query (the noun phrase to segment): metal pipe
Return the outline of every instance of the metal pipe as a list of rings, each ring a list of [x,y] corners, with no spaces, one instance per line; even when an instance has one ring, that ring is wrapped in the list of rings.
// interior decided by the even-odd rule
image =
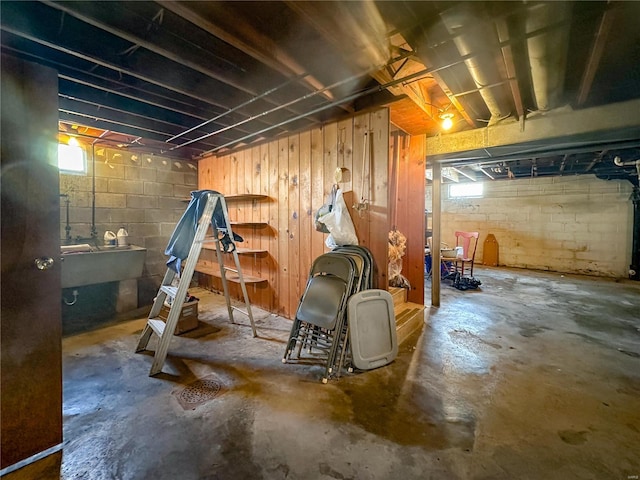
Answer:
[[[307,113],[307,115],[315,114],[343,103],[349,102],[363,96],[381,91],[411,79],[425,76],[438,71],[450,68],[454,65],[462,63],[465,60],[460,60],[444,66],[433,68],[427,68],[409,75],[408,76],[379,85],[348,96],[344,98],[317,108]],[[305,115],[299,115],[292,118],[253,133],[205,152],[199,155],[200,157],[220,150],[226,147],[243,141],[300,119]]]
[[[21,56],[27,57],[45,65],[52,66],[58,71],[58,77],[63,80],[106,92],[110,94],[116,95],[160,108],[166,109],[202,120],[206,118],[200,115],[153,101],[132,95],[119,90],[109,88],[86,81],[73,76],[61,73],[60,68],[85,75],[120,86],[120,87],[138,91],[142,93],[180,104],[194,109],[195,105],[170,97],[153,92],[116,80],[89,72],[22,50],[4,44],[2,48],[15,53]]]
[[[495,178],[487,172],[481,167],[480,166],[480,171],[492,180],[495,180]]]
[[[102,109],[111,111],[145,120],[152,121],[162,125],[173,127],[180,127],[182,125],[163,120],[160,120],[154,117],[143,115],[129,111],[103,104],[75,97],[60,93],[58,93],[58,96],[63,99],[70,101],[88,105]]]
[[[96,116],[97,115],[86,114],[69,110],[62,108],[58,108],[59,112],[65,113],[69,115],[73,115],[94,120],[95,121],[100,121],[121,126],[133,129],[142,130],[151,133],[163,136],[169,135],[169,133],[155,130],[138,125],[131,125],[127,123],[118,121],[113,119],[109,119]]]
[[[235,111],[271,94],[280,89],[309,75],[309,73],[304,73],[289,79],[285,82],[258,95],[226,111],[208,120],[166,140],[167,143],[195,130],[215,121]]]
[[[65,198],[66,216],[65,233],[65,240],[68,244],[69,243],[71,239],[70,231],[71,231],[70,223],[69,210],[69,206],[70,202],[68,194],[60,194],[59,196],[63,198]]]
[[[308,93],[303,96],[248,118],[234,124],[215,131],[179,145],[171,148],[171,150],[174,150],[209,137],[213,136],[251,121],[287,107],[291,105],[310,98],[322,93],[326,90],[331,89],[354,80],[358,78],[369,74],[381,68],[379,67],[373,67],[371,68],[347,78],[338,81],[321,89]],[[407,52],[399,57],[395,58],[386,64],[389,65],[401,59],[411,55],[412,53]],[[302,115],[295,118],[304,118],[306,115]]]
[[[130,42],[136,47],[140,46],[147,50],[217,81],[250,95],[257,95],[252,90],[220,74],[186,58],[182,55],[160,47],[156,44],[138,36],[103,23],[95,18],[90,17],[70,8],[50,0],[43,0],[43,3],[73,17],[83,22],[108,32]],[[278,102],[271,100],[267,100],[268,103],[276,104]],[[310,120],[319,123],[314,118]],[[265,97],[263,94],[257,98]],[[303,77],[310,75],[304,74]]]
[[[229,108],[216,102],[212,99],[196,95],[191,91],[185,90],[179,87],[158,81],[158,79],[150,76],[127,69],[122,66],[112,64],[97,57],[79,52],[72,49],[61,46],[49,41],[37,37],[29,33],[22,32],[16,29],[3,24],[1,30],[6,31],[12,34],[29,40],[33,42],[95,64],[117,72],[121,74],[123,73],[140,80],[186,96],[200,101],[203,103],[220,108]]]
[[[462,175],[475,182],[477,179],[459,169],[455,167],[451,167],[454,171]]]
[[[91,147],[92,155],[92,218],[91,231],[90,236],[95,240],[97,237],[97,231],[95,222],[96,210],[96,174],[95,151],[95,142],[93,142]]]
[[[626,166],[637,165],[640,161],[640,159],[636,160],[626,161],[627,162],[622,161],[620,157],[619,156],[615,156],[613,160],[614,164],[619,167]]]

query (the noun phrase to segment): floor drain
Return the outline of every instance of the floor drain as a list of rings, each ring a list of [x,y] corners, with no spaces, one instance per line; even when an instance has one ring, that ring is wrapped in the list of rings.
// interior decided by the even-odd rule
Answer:
[[[184,409],[193,409],[200,405],[217,397],[222,392],[222,385],[217,381],[213,379],[206,379],[200,379],[188,385],[177,394],[177,399],[178,401]]]

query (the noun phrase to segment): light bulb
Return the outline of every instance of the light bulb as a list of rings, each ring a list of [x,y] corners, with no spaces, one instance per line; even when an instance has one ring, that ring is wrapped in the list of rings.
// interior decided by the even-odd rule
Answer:
[[[76,147],[80,146],[79,145],[79,143],[75,137],[70,137],[69,136],[68,145]]]
[[[441,115],[442,120],[442,124],[441,125],[443,130],[449,130],[452,128],[453,124],[452,117],[454,116],[451,114],[445,114]]]

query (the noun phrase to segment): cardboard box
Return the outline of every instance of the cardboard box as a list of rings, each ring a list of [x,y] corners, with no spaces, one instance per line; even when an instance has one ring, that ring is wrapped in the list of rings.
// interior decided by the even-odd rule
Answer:
[[[178,335],[197,328],[198,324],[198,302],[196,299],[195,301],[184,303],[182,307],[174,335]],[[159,315],[160,318],[166,321],[168,317],[170,309],[166,304],[163,304]]]

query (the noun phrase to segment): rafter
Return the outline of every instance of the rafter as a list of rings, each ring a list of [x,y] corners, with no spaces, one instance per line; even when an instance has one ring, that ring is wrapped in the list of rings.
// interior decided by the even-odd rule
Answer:
[[[498,17],[495,22],[499,40],[501,44],[502,57],[504,62],[505,68],[509,83],[517,114],[519,119],[524,118],[524,108],[521,94],[517,79],[517,74],[511,44],[507,43],[509,38],[507,22],[505,17]]]
[[[577,100],[577,104],[581,105],[585,103],[589,95],[593,81],[601,60],[607,40],[609,32],[614,23],[616,12],[616,8],[608,8],[603,14],[593,43],[590,51],[589,56],[581,82]]]
[[[163,7],[209,33],[224,41],[264,64],[273,70],[280,72],[285,72],[290,76],[298,76],[306,73],[305,68],[283,50],[271,39],[261,34],[251,26],[240,18],[233,18],[235,28],[243,32],[246,38],[242,39],[226,30],[218,25],[214,24],[183,4],[175,1],[162,2]],[[321,90],[325,86],[310,74],[300,80],[313,89]],[[329,100],[333,100],[333,96],[329,91],[322,94]]]
[[[247,75],[231,77],[233,72],[228,72],[224,75],[210,68],[206,68],[195,58],[191,59],[191,52],[178,48],[174,42],[162,41],[165,47],[159,45],[160,41],[159,34],[156,34],[153,42],[145,39],[135,33],[118,28],[116,25],[107,23],[87,14],[81,12],[64,4],[47,0],[41,0],[45,5],[63,12],[87,24],[116,36],[133,44],[126,52],[127,56],[141,47],[171,61],[207,76],[215,80],[254,97],[258,96],[257,92],[245,85],[243,80]],[[263,97],[263,101],[273,106],[281,103],[268,97]],[[290,108],[291,113],[298,114],[302,112]],[[318,120],[310,119],[317,124]]]

